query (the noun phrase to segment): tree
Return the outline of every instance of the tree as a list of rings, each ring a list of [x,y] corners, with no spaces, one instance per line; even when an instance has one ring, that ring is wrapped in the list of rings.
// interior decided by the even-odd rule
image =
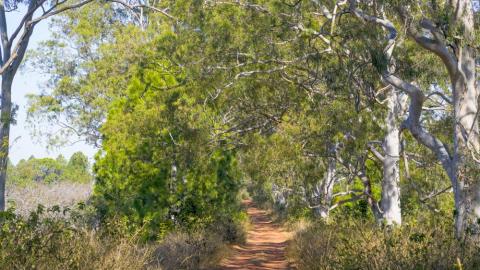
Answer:
[[[11,97],[11,89],[13,81],[19,67],[25,56],[29,43],[32,34],[36,25],[40,22],[55,15],[80,8],[94,1],[93,0],[51,1],[42,0],[38,1],[15,1],[0,2],[0,38],[1,42],[0,73],[2,77],[1,88],[0,136],[0,211],[5,210],[5,188],[9,148],[9,142],[10,126],[14,121],[14,117],[15,107],[13,107]],[[14,32],[9,36],[7,30],[8,26],[5,13],[19,10],[18,4],[26,4],[27,9],[19,24],[15,28]],[[169,15],[164,11],[142,3],[133,3],[129,4],[121,1],[111,1],[132,12],[134,18],[137,13],[143,13],[143,9],[154,10],[162,14]]]
[[[88,158],[84,153],[80,152],[75,152],[70,158],[68,164],[68,166],[79,170],[82,171],[87,171],[89,166]]]
[[[210,224],[215,220],[222,220],[238,211],[236,196],[240,186],[240,177],[237,173],[235,151],[221,143],[218,144],[211,140],[215,116],[215,108],[204,105],[205,92],[193,82],[186,85],[178,84],[183,80],[184,72],[159,53],[138,64],[139,69],[131,81],[126,93],[111,104],[107,121],[102,125],[101,132],[104,137],[102,150],[97,156],[94,168],[97,177],[95,188],[95,203],[103,217],[122,217],[133,228],[143,227],[144,236],[148,238],[157,238],[175,225],[182,225],[188,227],[202,227]],[[163,46],[161,38],[151,43],[153,47]],[[163,38],[175,38],[173,33],[166,31]],[[165,231],[158,231],[159,226]]]
[[[359,9],[357,1],[348,2],[350,11],[361,19],[378,25],[386,29],[390,33],[386,50],[386,65],[380,72],[385,82],[405,92],[410,98],[409,116],[403,124],[404,128],[408,129],[417,140],[434,152],[451,180],[455,196],[455,230],[458,238],[465,238],[467,232],[479,235],[478,222],[480,210],[480,200],[478,196],[479,184],[477,179],[479,174],[477,157],[479,149],[478,110],[478,90],[475,84],[476,77],[475,56],[475,18],[471,1],[467,0],[450,1],[441,5],[435,5],[421,11],[425,12],[419,19],[415,17],[417,10],[407,5],[398,6],[394,3],[387,3],[392,9],[392,15],[405,24],[405,30],[410,38],[420,47],[438,56],[448,73],[453,98],[445,98],[444,91],[432,93],[444,97],[453,107],[454,130],[451,149],[442,141],[426,130],[420,123],[423,111],[423,105],[428,96],[423,92],[418,84],[409,82],[394,74],[395,70],[391,55],[399,32],[393,23],[385,17],[379,17],[368,15]],[[418,31],[420,27],[424,32]]]
[[[0,2],[0,31],[1,47],[2,51],[0,59],[0,73],[2,77],[1,88],[0,138],[0,211],[5,210],[5,188],[9,148],[9,142],[10,126],[14,119],[14,107],[12,106],[11,91],[13,80],[24,57],[32,34],[35,27],[39,22],[64,11],[72,9],[78,8],[91,2],[90,0],[75,2],[59,1],[50,2],[43,0],[39,1],[28,1],[25,14],[19,24],[15,28],[14,32],[9,36],[7,30],[6,12],[10,12],[18,9],[18,5],[23,2],[12,1]]]

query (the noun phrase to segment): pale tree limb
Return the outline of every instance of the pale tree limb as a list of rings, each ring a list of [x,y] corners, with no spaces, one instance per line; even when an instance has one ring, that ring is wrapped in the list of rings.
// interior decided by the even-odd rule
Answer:
[[[422,127],[420,123],[420,118],[422,113],[423,103],[425,102],[426,98],[422,90],[415,85],[404,81],[391,73],[392,69],[390,68],[381,75],[383,80],[387,83],[405,92],[410,98],[409,115],[402,125],[402,129],[407,128],[417,140],[431,150],[436,156],[444,168],[451,179],[454,179],[454,173],[452,165],[452,158],[445,144],[440,140],[431,134]],[[381,26],[389,31],[388,42],[385,52],[389,60],[397,37],[397,31],[393,24],[388,20],[368,15],[356,7],[356,0],[349,0],[350,4],[350,11],[361,19]]]

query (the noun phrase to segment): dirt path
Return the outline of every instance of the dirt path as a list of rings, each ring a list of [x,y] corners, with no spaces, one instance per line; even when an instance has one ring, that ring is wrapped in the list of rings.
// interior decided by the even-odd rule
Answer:
[[[290,234],[282,229],[279,225],[273,224],[271,219],[266,212],[255,207],[254,204],[249,201],[245,202],[248,207],[247,212],[251,219],[251,227],[248,232],[246,244],[233,247],[234,251],[231,257],[223,261],[219,270],[236,270],[240,269],[251,270],[277,270],[296,269],[290,265],[286,258],[286,253],[285,249],[290,236]]]

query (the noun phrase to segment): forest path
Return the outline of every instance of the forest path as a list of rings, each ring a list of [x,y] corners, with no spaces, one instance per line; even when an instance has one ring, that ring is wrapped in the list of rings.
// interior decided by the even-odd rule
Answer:
[[[247,207],[247,212],[251,220],[251,226],[247,233],[247,240],[245,244],[232,246],[233,252],[232,256],[222,261],[221,266],[218,270],[237,270],[241,269],[248,270],[279,270],[296,269],[288,261],[286,257],[286,247],[291,234],[286,231],[279,225],[273,223],[266,211],[259,209],[250,201],[244,201]]]

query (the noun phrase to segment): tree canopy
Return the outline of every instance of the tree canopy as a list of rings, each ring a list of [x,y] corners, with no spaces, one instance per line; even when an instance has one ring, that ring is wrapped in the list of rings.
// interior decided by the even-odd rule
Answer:
[[[138,6],[126,12],[113,3],[93,3],[79,10],[65,12],[50,24],[56,30],[51,39],[43,42],[41,49],[31,52],[28,64],[50,75],[44,93],[30,96],[29,116],[32,123],[40,119],[64,128],[61,135],[49,133],[49,128],[38,130],[56,144],[74,134],[99,147],[93,168],[96,180],[93,201],[102,218],[121,217],[131,227],[144,229],[145,238],[156,238],[180,224],[186,226],[206,226],[219,217],[232,218],[240,214],[238,195],[246,188],[257,201],[273,205],[288,216],[330,220],[343,216],[373,221],[381,226],[393,227],[428,218],[435,212],[455,230],[457,239],[480,237],[479,154],[477,51],[479,14],[470,1],[300,1],[278,0],[238,1],[177,1],[158,2],[153,8]],[[66,166],[83,170],[88,167],[83,157],[74,155]]]

